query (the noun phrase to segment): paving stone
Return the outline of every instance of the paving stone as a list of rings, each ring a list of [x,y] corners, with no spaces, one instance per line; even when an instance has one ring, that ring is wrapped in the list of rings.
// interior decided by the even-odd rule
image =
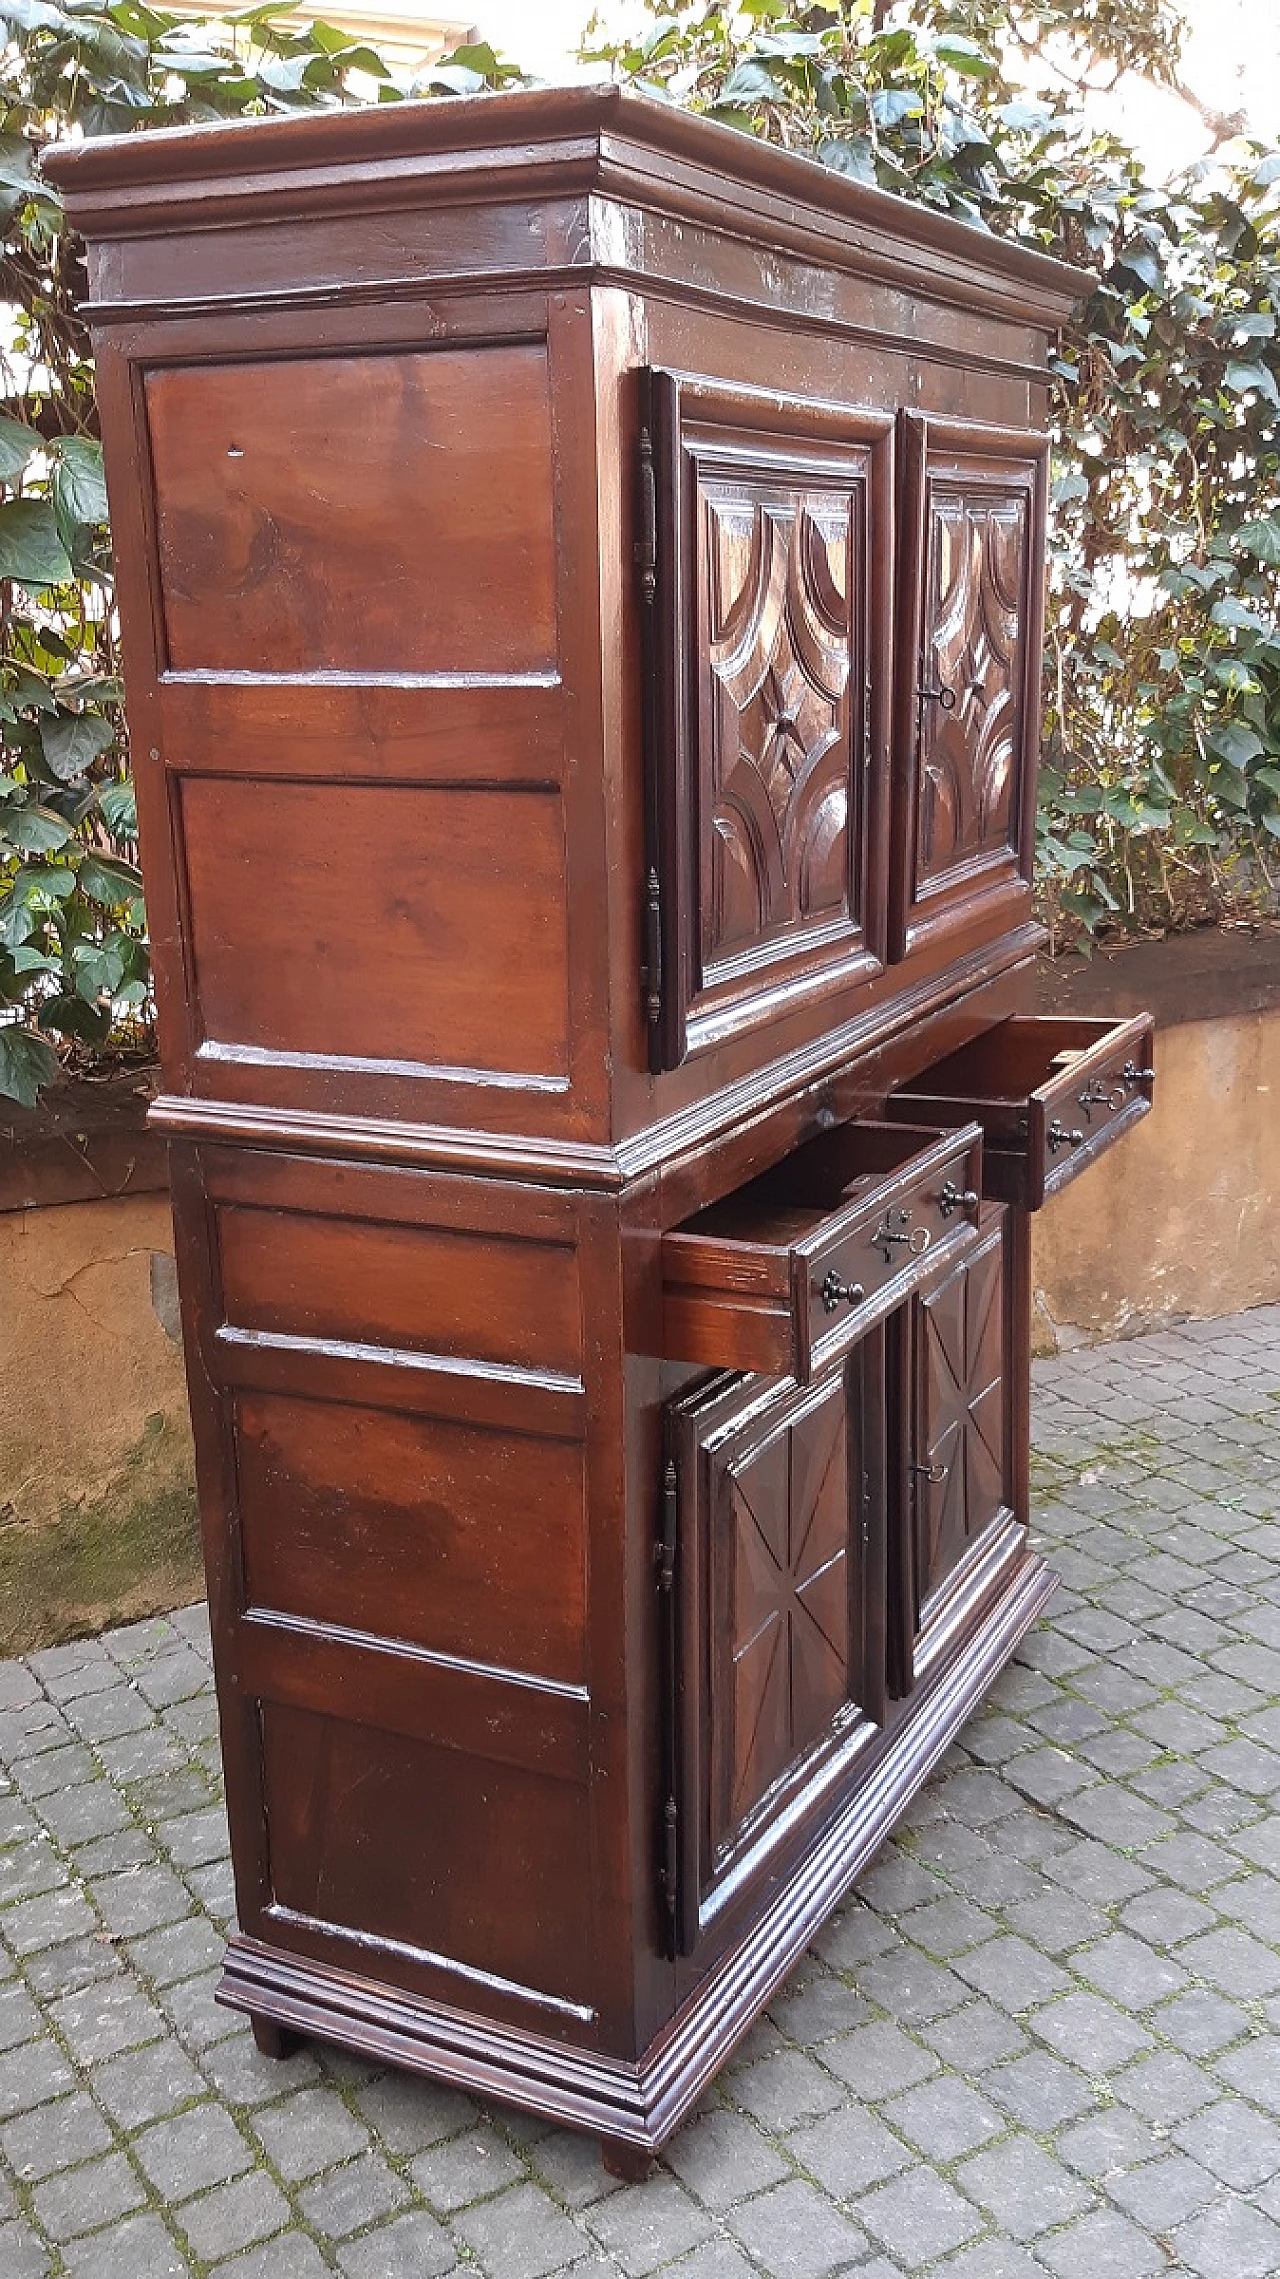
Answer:
[[[876,2022],[823,2045],[822,2061],[862,2099],[872,2101],[908,2087],[935,2072],[937,2061],[890,2022]]]
[[[1112,2077],[1110,2085],[1115,2096],[1156,2124],[1169,2126],[1202,2108],[1220,2093],[1213,2082],[1184,2055],[1177,2051],[1159,2050]]]
[[[868,2244],[865,2232],[804,2181],[797,2179],[777,2186],[746,2203],[729,2218],[731,2229],[751,2256],[774,2279],[824,2279],[864,2257]]]
[[[782,2032],[791,2040],[813,2045],[865,2022],[872,2014],[866,1999],[843,1979],[831,1972],[820,1972],[789,1983],[787,1992],[770,2006],[770,2016]]]
[[[452,2269],[458,2258],[448,2234],[426,2211],[414,2211],[339,2248],[337,2261],[345,2279],[431,2279]]]
[[[368,2148],[368,2133],[353,2119],[337,2095],[326,2088],[303,2089],[275,2105],[254,2112],[252,2125],[276,2168],[287,2181],[299,2181]]]
[[[1057,1888],[1050,1888],[1035,1897],[1016,1904],[1008,1910],[1008,1919],[1015,1932],[1033,1947],[1056,1957],[1099,1937],[1106,1932],[1108,1919],[1101,1910]]]
[[[293,2218],[290,2205],[265,2169],[256,2169],[185,2203],[177,2212],[177,2220],[195,2255],[205,2262],[218,2262],[278,2233]]]
[[[899,2263],[911,2272],[968,2241],[984,2228],[973,2207],[932,2169],[918,2167],[902,2178],[879,2188],[857,2202],[857,2215],[871,2233],[884,2244]]]
[[[1247,1933],[1234,1928],[1221,1928],[1193,1939],[1180,1949],[1180,1959],[1198,1976],[1207,1980],[1228,1995],[1247,2000],[1270,1994],[1280,1986],[1280,1956]]]
[[[1163,2158],[1135,2168],[1128,2174],[1107,2179],[1107,2192],[1146,2229],[1160,2237],[1170,2235],[1176,2226],[1215,2198],[1220,2188],[1202,2166],[1184,2155],[1172,2153]]]
[[[1004,2124],[999,2114],[968,2084],[949,2075],[921,2084],[883,2107],[885,2120],[930,2160],[945,2164],[1001,2134]]]
[[[583,2254],[586,2243],[583,2235],[532,2183],[517,2186],[463,2213],[454,2227],[490,2279],[547,2279]]]
[[[6,2161],[21,2180],[39,2180],[107,2150],[112,2142],[111,2133],[90,2097],[82,2091],[13,2120],[0,2129],[0,2142]]]
[[[987,1942],[970,1954],[958,1958],[955,1969],[973,1988],[1016,2015],[1044,2002],[1071,1986],[1070,1978],[1060,1967],[1022,1938],[1009,1934]]]
[[[329,2279],[328,2268],[314,2242],[297,2233],[271,2241],[219,2267],[219,2279]]]
[[[69,2279],[188,2279],[192,2266],[174,2242],[159,2216],[147,2213],[88,2239],[67,2246],[64,2267]],[[273,2274],[271,2279],[287,2279],[286,2273]]]
[[[1029,2047],[1027,2034],[1011,2018],[991,2004],[980,2000],[966,2005],[964,2009],[922,2028],[920,2033],[944,2063],[959,2071],[979,2073]]]
[[[1187,1974],[1178,1965],[1129,1933],[1119,1931],[1073,1957],[1073,1968],[1115,2002],[1130,2010],[1142,2011],[1187,1985]]]
[[[784,2131],[841,2103],[841,2093],[827,2072],[802,2052],[783,2048],[754,2066],[732,2067],[724,2079],[735,2101],[771,2130]],[[824,2046],[824,2063],[835,2064],[837,2055],[855,2035]]]
[[[333,2170],[299,2192],[298,2203],[304,2217],[316,2232],[331,2240],[341,2240],[396,2212],[409,2197],[409,2189],[403,2179],[378,2155],[370,2151]]]
[[[1280,2170],[1280,2127],[1237,2097],[1227,2097],[1184,2120],[1172,2133],[1178,2147],[1233,2189],[1250,2190],[1265,2183]]]
[[[70,2047],[73,2057],[82,2065],[95,2066],[127,2049],[135,2048],[165,2035],[165,2019],[134,1981],[124,1975],[88,1987],[51,2006],[51,2016]]]
[[[1090,2279],[1143,2279],[1143,2275],[1168,2271],[1168,2258],[1158,2243],[1128,2220],[1113,2211],[1099,2209],[1040,2243],[1038,2252],[1043,2262],[1062,2279],[1078,2279],[1086,2272]]]
[[[591,2231],[629,2279],[640,2279],[697,2245],[712,2232],[712,2220],[676,2177],[659,2173],[642,2185],[622,2189],[589,2209],[585,2220]],[[776,2192],[748,2204],[758,2208],[777,2198]],[[784,2189],[807,2190],[801,2185]]]
[[[988,2211],[1004,2232],[1019,2241],[1026,2242],[1091,2206],[1092,2194],[1086,2186],[1029,2137],[1016,2137],[967,2159],[956,2169],[957,2178],[966,2193]]]
[[[252,2165],[254,2156],[232,2119],[221,2107],[207,2102],[153,2124],[133,2139],[132,2149],[143,2170],[167,2203],[174,2203],[239,2174]]]
[[[985,2075],[983,2089],[1012,2117],[1037,2134],[1045,2134],[1091,2110],[1097,2099],[1088,2079],[1076,2069],[1041,2051],[1034,2051]]]
[[[1093,1994],[1072,1993],[1036,2012],[1028,2021],[1032,2031],[1070,2062],[1078,2053],[1084,2054],[1096,2077],[1105,2075],[1151,2044],[1151,2036],[1134,2019]]]
[[[1181,2228],[1174,2237],[1176,2252],[1185,2266],[1205,2279],[1273,2279],[1280,2266],[1280,2225],[1242,2199],[1234,2197],[1220,2202]]]
[[[1080,2174],[1098,2183],[1119,2176],[1143,2161],[1155,2159],[1163,2148],[1151,2129],[1130,2112],[1116,2106],[1096,2113],[1061,2131],[1055,2139],[1055,2154]]]
[[[528,2174],[523,2163],[495,2131],[481,2124],[417,2157],[409,2171],[417,2188],[438,2214],[449,2215],[522,2179]]]
[[[123,2154],[115,2153],[57,2175],[35,2188],[31,2199],[37,2226],[55,2242],[62,2242],[97,2228],[142,2206],[147,2195]]]
[[[682,2128],[667,2146],[663,2159],[679,2178],[707,2206],[717,2211],[782,2179],[788,2173],[786,2163],[747,2117],[724,2108],[715,2108]],[[804,2152],[811,2149],[819,2157],[827,2140],[824,2131],[856,2140],[861,2132],[871,2132],[893,2144],[874,2119],[847,2105],[838,2114],[807,2126],[789,2141],[796,2158],[818,2176],[830,2191],[833,2187]],[[893,2165],[904,2164],[907,2156],[903,2152],[901,2162],[868,2170],[868,2177],[890,2173]],[[590,2147],[596,2175],[603,2174],[598,2154]],[[537,2156],[539,2168],[545,2166],[541,2149]]]

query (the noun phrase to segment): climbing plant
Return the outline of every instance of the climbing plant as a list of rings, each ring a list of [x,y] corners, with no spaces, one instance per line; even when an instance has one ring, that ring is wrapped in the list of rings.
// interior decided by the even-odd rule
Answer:
[[[461,48],[413,82],[400,81],[366,42],[323,22],[290,28],[261,7],[224,23],[192,23],[128,0],[101,7],[45,0],[0,0],[0,306],[0,971],[0,1092],[29,1105],[63,1060],[151,1048],[149,959],[113,601],[111,555],[90,343],[80,310],[87,287],[81,247],[38,163],[42,147],[72,130],[87,135],[415,95],[472,92],[520,76],[482,43]]]

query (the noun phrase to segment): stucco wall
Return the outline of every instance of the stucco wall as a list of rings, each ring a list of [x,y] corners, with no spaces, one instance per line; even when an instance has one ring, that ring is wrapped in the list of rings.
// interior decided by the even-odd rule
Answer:
[[[1042,1210],[1034,1220],[1033,1281],[1036,1293],[1035,1342],[1041,1353],[1076,1340],[1133,1334],[1179,1317],[1212,1317],[1280,1299],[1280,1008],[1163,1026],[1157,1038],[1155,1105],[1139,1127]]]
[[[198,1594],[199,1576],[190,1431],[172,1288],[172,1237],[168,1201],[164,1192],[0,1212],[0,1653],[149,1612]]]

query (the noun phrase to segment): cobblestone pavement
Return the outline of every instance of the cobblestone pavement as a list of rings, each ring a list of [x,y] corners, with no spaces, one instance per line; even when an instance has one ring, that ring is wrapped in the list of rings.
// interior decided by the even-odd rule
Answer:
[[[589,2142],[317,2050],[278,2066],[258,2057],[244,2024],[212,2003],[221,1934],[232,1910],[202,1609],[0,1668],[0,2278],[146,2279],[215,2269],[227,2279],[406,2279],[468,2265],[493,2279],[638,2279],[663,2267],[687,2279],[947,2274],[947,2279],[1132,2279],[1172,2270],[1249,2279],[1280,2271],[1280,1307],[1036,1366],[1036,1517],[1064,1581],[1051,1609],[889,1845],[645,2186],[612,2185]]]

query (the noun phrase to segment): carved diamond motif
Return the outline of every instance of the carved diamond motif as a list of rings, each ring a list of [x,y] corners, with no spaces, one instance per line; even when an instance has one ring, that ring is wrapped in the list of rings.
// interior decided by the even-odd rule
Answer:
[[[709,671],[704,687],[703,749],[709,754],[703,846],[702,944],[704,968],[760,939],[848,908],[850,605],[850,501],[847,494],[759,495],[708,493],[705,498],[705,569],[709,587]]]
[[[917,870],[922,880],[1012,844],[1016,821],[1013,806],[1020,729],[1022,623],[1025,607],[1027,504],[1023,492],[994,497],[935,489],[932,496],[929,605],[923,661],[925,685],[954,693],[954,711],[926,703],[922,716]]]
[[[728,1522],[732,1532],[731,1641],[733,1739],[728,1822],[736,1827],[782,1773],[826,1732],[848,1693],[849,1617],[847,1444],[843,1397],[838,1393],[804,1414],[727,1478]]]
[[[997,1515],[1005,1503],[1002,1238],[997,1238],[968,1266],[957,1271],[923,1305],[925,1348],[925,1421],[923,1463],[926,1473],[942,1473],[942,1480],[919,1479],[918,1534],[921,1599],[947,1575],[970,1541]]]

